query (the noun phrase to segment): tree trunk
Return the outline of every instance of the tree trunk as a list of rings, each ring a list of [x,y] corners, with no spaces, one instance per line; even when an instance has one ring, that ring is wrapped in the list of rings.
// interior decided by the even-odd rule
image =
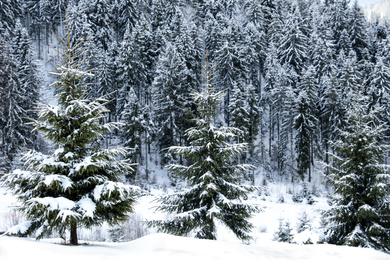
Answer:
[[[74,219],[71,220],[70,235],[70,244],[73,245],[78,245],[77,228],[77,221]]]

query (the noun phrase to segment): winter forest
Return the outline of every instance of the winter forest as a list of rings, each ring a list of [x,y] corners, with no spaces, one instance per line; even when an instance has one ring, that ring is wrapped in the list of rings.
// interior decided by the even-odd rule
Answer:
[[[125,212],[132,212],[135,197],[149,190],[159,177],[152,173],[156,168],[166,172],[172,187],[189,187],[182,191],[160,197],[158,210],[177,214],[172,221],[153,220],[146,223],[149,227],[177,235],[192,235],[198,238],[216,239],[213,217],[219,218],[240,240],[249,241],[252,224],[247,220],[262,209],[242,202],[248,195],[269,183],[280,182],[309,187],[315,181],[331,194],[331,207],[322,214],[326,243],[379,249],[390,252],[390,199],[388,161],[390,122],[390,25],[376,20],[368,22],[357,2],[346,0],[35,0],[0,0],[0,172],[6,185],[17,190],[16,194],[23,204],[22,210],[33,219],[24,231],[41,239],[54,230],[61,234],[70,226],[71,243],[77,244],[76,226],[89,227],[110,219],[113,225],[126,219]],[[70,140],[64,133],[74,125],[87,131]],[[56,195],[72,206],[51,210]],[[47,106],[40,105],[51,87],[55,95]],[[311,194],[302,194],[309,202]],[[28,178],[27,169],[35,173]],[[57,214],[55,219],[50,219],[49,214]]]

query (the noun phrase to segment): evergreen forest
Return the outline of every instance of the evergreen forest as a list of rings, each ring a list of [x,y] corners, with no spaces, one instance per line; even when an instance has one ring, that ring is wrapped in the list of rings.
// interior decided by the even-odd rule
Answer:
[[[103,133],[103,139],[97,146],[106,149],[119,145],[126,148],[119,156],[135,164],[132,170],[121,172],[129,183],[142,186],[153,181],[150,172],[151,164],[183,174],[197,161],[196,153],[188,148],[193,144],[208,145],[200,134],[191,140],[191,133],[205,124],[213,129],[234,129],[234,135],[229,133],[223,142],[242,144],[240,151],[214,157],[224,165],[227,161],[232,165],[243,165],[243,180],[255,185],[256,169],[260,168],[267,173],[267,181],[281,180],[294,183],[311,183],[314,177],[323,174],[339,197],[333,203],[338,206],[323,215],[330,227],[346,218],[341,211],[353,200],[348,197],[358,191],[365,199],[356,198],[356,205],[349,212],[357,212],[354,222],[348,226],[329,229],[330,243],[377,248],[386,251],[390,251],[388,218],[390,214],[388,169],[384,166],[387,162],[390,127],[390,25],[379,20],[367,21],[359,4],[348,0],[65,0],[0,0],[0,162],[0,174],[12,171],[20,166],[20,153],[26,150],[35,150],[43,153],[57,149],[53,144],[33,129],[30,119],[37,120],[36,105],[41,102],[47,83],[47,68],[39,64],[56,63],[57,57],[50,51],[60,45],[53,33],[61,37],[69,31],[69,42],[72,47],[82,38],[84,59],[78,68],[87,73],[83,77],[89,99],[104,97],[104,116],[98,118],[102,124],[121,123],[119,127]],[[207,114],[194,96],[210,84],[216,93],[221,93],[219,106],[213,107],[213,116]],[[205,83],[203,67],[210,61],[213,74]],[[213,237],[212,231],[206,232],[198,237]],[[176,185],[176,174],[170,174],[172,185]],[[192,174],[183,178],[191,182]],[[246,232],[242,231],[241,237],[247,238]],[[201,123],[204,118],[209,124]]]

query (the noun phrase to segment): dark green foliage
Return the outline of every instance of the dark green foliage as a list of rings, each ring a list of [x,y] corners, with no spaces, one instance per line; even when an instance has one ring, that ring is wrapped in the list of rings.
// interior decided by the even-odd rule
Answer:
[[[384,125],[375,125],[376,116],[382,111],[377,109],[369,110],[366,99],[361,99],[359,103],[355,102],[353,107],[347,111],[348,125],[347,129],[340,132],[342,139],[331,143],[336,153],[332,155],[333,161],[333,166],[328,166],[330,170],[329,179],[334,188],[335,195],[332,199],[333,206],[323,214],[327,232],[326,241],[333,244],[373,248],[389,252],[390,248],[389,240],[390,236],[389,230],[390,226],[389,220],[390,214],[389,187],[388,183],[390,178],[387,167],[381,163],[389,147],[383,144]]]
[[[177,235],[186,235],[193,231],[196,238],[206,239],[217,239],[217,223],[221,222],[234,232],[237,237],[243,240],[250,240],[249,233],[253,225],[248,220],[257,209],[243,201],[249,192],[253,191],[253,187],[240,185],[244,173],[254,166],[242,164],[232,164],[232,159],[242,153],[247,145],[240,143],[235,144],[230,142],[241,132],[237,128],[227,127],[215,127],[214,121],[219,103],[223,96],[223,92],[215,92],[209,85],[210,73],[207,69],[207,88],[200,93],[196,92],[193,94],[200,116],[195,120],[196,126],[188,129],[185,134],[189,142],[189,146],[180,146],[170,147],[170,151],[183,156],[188,160],[188,164],[168,164],[168,170],[175,176],[187,182],[189,187],[175,194],[163,196],[157,200],[162,203],[157,209],[171,213],[176,213],[171,220],[163,221],[151,221],[149,225],[158,227],[159,230]]]
[[[316,109],[316,99],[317,87],[314,80],[314,72],[312,67],[310,67],[303,77],[301,84],[301,91],[298,96],[296,107],[296,116],[294,120],[294,126],[297,131],[296,138],[297,166],[298,174],[303,181],[307,171],[309,171],[308,176],[308,181],[311,182],[311,174],[310,170],[314,155],[313,150],[315,149],[318,120],[316,117],[317,112]]]
[[[190,126],[193,115],[192,104],[189,93],[194,87],[187,80],[190,72],[186,66],[183,55],[178,50],[176,46],[169,44],[159,58],[157,65],[157,75],[154,80],[153,84],[153,88],[155,104],[155,113],[158,124],[158,143],[162,156],[162,162],[165,164],[178,160],[164,149],[172,146],[185,144],[184,135],[184,131]]]
[[[111,224],[116,224],[127,219],[128,213],[132,211],[135,200],[135,190],[131,187],[121,183],[122,174],[133,170],[128,162],[118,159],[126,154],[126,149],[120,147],[116,148],[102,149],[98,146],[96,140],[101,140],[104,134],[117,128],[118,123],[108,123],[102,124],[101,120],[108,111],[104,105],[108,102],[103,98],[89,99],[85,91],[84,77],[92,74],[79,70],[83,55],[80,48],[82,41],[75,45],[71,45],[69,35],[64,39],[59,39],[63,47],[58,51],[62,58],[60,63],[52,74],[60,78],[53,84],[57,91],[58,106],[46,105],[37,106],[38,120],[31,120],[35,131],[41,132],[45,137],[53,142],[56,148],[53,154],[47,155],[34,151],[29,151],[24,155],[26,171],[17,170],[4,176],[4,185],[10,189],[22,204],[19,208],[27,217],[26,230],[20,229],[20,235],[35,235],[38,239],[57,231],[62,237],[66,230],[70,229],[70,244],[77,244],[77,228],[100,225],[104,222]]]
[[[283,222],[283,219],[280,219],[279,222],[279,227],[277,232],[275,232],[274,236],[274,240],[275,240],[279,242],[283,242],[292,243],[293,239],[292,229],[290,226],[290,222]]]

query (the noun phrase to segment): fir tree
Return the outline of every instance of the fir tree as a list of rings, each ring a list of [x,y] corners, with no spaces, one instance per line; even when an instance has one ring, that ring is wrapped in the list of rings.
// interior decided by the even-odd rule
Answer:
[[[280,242],[292,243],[293,239],[292,228],[290,227],[290,223],[289,221],[283,222],[283,219],[280,219],[279,222],[279,227],[277,232],[275,232],[274,236],[274,240]]]
[[[20,16],[22,12],[22,5],[20,0],[17,0],[13,1],[0,1],[0,35],[1,35],[6,38],[13,36],[15,25],[15,23]]]
[[[142,166],[142,134],[145,128],[145,121],[142,117],[140,104],[134,91],[132,87],[128,93],[128,97],[122,113],[122,116],[124,124],[122,127],[122,133],[123,145],[126,147],[133,148],[127,153],[126,158],[130,159],[133,162],[140,163]],[[134,176],[125,176],[128,178]]]
[[[335,196],[331,199],[333,206],[323,214],[327,232],[326,241],[333,244],[373,248],[390,252],[390,247],[389,216],[390,218],[389,183],[390,177],[387,166],[382,164],[383,159],[387,152],[388,146],[384,145],[382,140],[385,129],[384,125],[375,125],[374,122],[380,109],[369,109],[366,99],[362,99],[347,111],[348,126],[345,131],[340,131],[342,139],[331,143],[336,153],[332,155],[334,165],[328,165],[330,170],[329,181],[334,187]]]
[[[24,156],[26,170],[16,170],[4,176],[4,185],[9,188],[22,204],[18,209],[24,213],[29,220],[22,225],[26,228],[19,230],[20,235],[29,235],[33,234],[39,239],[55,231],[64,236],[66,230],[70,230],[70,244],[78,245],[77,231],[78,227],[89,227],[107,222],[111,224],[115,224],[128,218],[128,212],[132,211],[135,200],[135,189],[120,182],[122,174],[132,170],[130,163],[117,159],[126,154],[126,148],[119,148],[101,149],[96,141],[102,138],[104,133],[108,132],[117,127],[116,123],[101,124],[101,120],[108,111],[104,105],[108,102],[103,97],[93,100],[87,97],[86,87],[82,79],[90,73],[79,70],[84,55],[80,49],[82,41],[72,46],[70,39],[68,25],[68,34],[65,39],[58,38],[63,47],[58,51],[62,58],[53,75],[57,76],[59,80],[53,83],[57,93],[58,106],[42,105],[38,107],[38,120],[31,120],[35,130],[42,132],[45,137],[53,142],[56,148],[53,154],[47,155],[34,151],[27,152]]]
[[[349,29],[348,34],[350,38],[352,49],[356,52],[357,58],[359,61],[363,59],[368,59],[367,55],[368,41],[367,30],[366,19],[362,10],[357,1],[354,2],[350,11],[349,22]]]
[[[194,231],[195,237],[205,239],[217,239],[217,223],[221,222],[233,231],[237,237],[243,240],[250,240],[249,233],[253,225],[248,220],[256,209],[242,201],[253,188],[249,186],[239,185],[244,173],[254,167],[250,165],[235,165],[230,162],[232,158],[241,154],[246,147],[243,143],[232,144],[231,140],[240,132],[237,128],[227,127],[215,127],[214,121],[219,103],[223,97],[223,92],[215,92],[210,85],[210,72],[207,66],[206,87],[201,93],[195,92],[193,96],[201,117],[195,120],[196,126],[188,129],[185,136],[189,139],[189,146],[180,146],[170,147],[171,151],[188,158],[188,165],[170,164],[167,169],[176,176],[186,181],[190,187],[172,195],[163,196],[158,199],[161,203],[158,210],[176,214],[172,219],[165,221],[150,221],[149,225],[158,227],[158,230],[184,236]]]
[[[294,126],[297,131],[296,138],[297,167],[298,174],[303,181],[306,172],[308,171],[308,181],[311,182],[311,164],[313,164],[314,150],[316,141],[316,137],[318,122],[316,108],[316,99],[317,87],[314,81],[314,67],[309,67],[303,77],[300,87],[301,91],[298,96],[296,107],[296,116],[294,120]]]
[[[0,40],[0,46],[1,50],[0,57],[0,92],[2,99],[2,103],[0,109],[1,144],[1,150],[6,157],[3,166],[6,171],[11,171],[13,159],[20,150],[20,148],[31,144],[26,136],[27,132],[27,128],[24,124],[22,117],[26,116],[26,112],[21,105],[25,99],[25,94],[21,86],[17,73],[17,67],[18,63],[12,54],[9,46]]]
[[[307,58],[307,46],[308,38],[306,32],[305,24],[299,9],[298,4],[293,2],[293,10],[288,13],[281,33],[282,33],[281,40],[280,38],[279,54],[282,64],[287,64],[291,65],[294,72],[300,75],[303,69],[303,67]]]
[[[173,157],[170,153],[167,153],[165,149],[171,146],[180,145],[184,144],[184,131],[189,127],[191,118],[193,118],[192,111],[192,103],[188,92],[195,86],[188,85],[187,76],[190,73],[186,66],[184,58],[178,51],[176,45],[168,44],[166,48],[159,58],[156,71],[157,75],[153,81],[156,122],[159,128],[159,138],[158,143],[163,156],[163,164],[170,163],[177,159]]]
[[[15,31],[15,35],[13,39],[13,55],[17,64],[17,69],[16,73],[19,80],[20,96],[19,106],[26,112],[20,117],[29,118],[33,118],[37,115],[33,112],[34,104],[38,104],[39,98],[39,87],[40,81],[38,77],[37,66],[34,62],[35,54],[32,49],[31,42],[28,36],[26,29],[22,27],[21,23],[17,20]],[[32,131],[33,127],[29,125],[25,125],[24,128],[23,135],[25,139],[25,148],[38,148],[37,139],[37,134]]]

